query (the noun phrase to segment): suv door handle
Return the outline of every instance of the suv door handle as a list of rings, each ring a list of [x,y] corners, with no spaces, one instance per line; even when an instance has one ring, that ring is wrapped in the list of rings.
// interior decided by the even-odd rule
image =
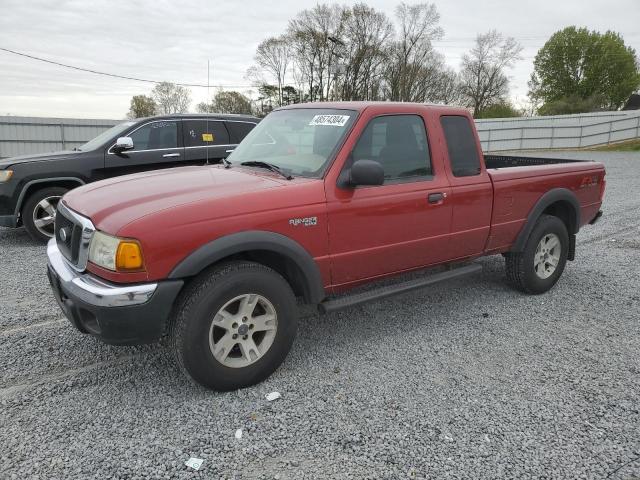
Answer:
[[[437,193],[430,193],[428,196],[428,202],[431,204],[436,204],[440,203],[444,200],[445,196],[443,193],[439,192]]]
[[[180,155],[180,153],[168,153],[163,155],[163,158],[174,157],[179,157]]]

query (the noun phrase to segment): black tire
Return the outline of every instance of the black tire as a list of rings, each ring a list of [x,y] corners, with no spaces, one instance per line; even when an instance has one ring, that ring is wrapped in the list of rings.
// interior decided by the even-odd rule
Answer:
[[[529,237],[522,252],[516,253],[508,253],[505,258],[507,278],[514,287],[521,291],[531,294],[541,294],[552,288],[561,276],[566,264],[569,248],[569,237],[566,226],[559,218],[549,215],[542,215],[538,220]],[[542,238],[550,234],[555,234],[560,242],[559,260],[552,274],[546,278],[541,278],[536,272],[534,261],[538,245]]]
[[[257,263],[239,261],[220,265],[213,268],[196,278],[186,289],[180,298],[170,332],[170,340],[177,362],[186,374],[195,382],[213,390],[226,391],[247,387],[260,382],[270,376],[283,362],[291,347],[297,331],[297,312],[296,299],[288,282],[274,270]],[[271,346],[254,363],[237,368],[227,366],[215,358],[210,347],[210,330],[215,314],[232,299],[242,294],[257,294],[267,299],[274,307],[277,317],[277,328]]]
[[[47,226],[48,228],[38,228],[34,221],[34,210],[39,209],[38,204],[45,199],[56,199],[55,206],[58,200],[69,190],[63,187],[49,187],[37,191],[30,195],[24,204],[21,212],[22,222],[29,235],[35,240],[42,243],[48,242],[53,236],[53,223]],[[50,231],[50,234],[46,234],[42,230]]]

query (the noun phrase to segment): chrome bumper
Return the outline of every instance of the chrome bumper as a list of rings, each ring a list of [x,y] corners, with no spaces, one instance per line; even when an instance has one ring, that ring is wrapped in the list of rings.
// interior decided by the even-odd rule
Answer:
[[[137,305],[147,303],[157,289],[158,283],[139,284],[128,286],[123,286],[106,282],[90,274],[77,272],[69,265],[59,250],[55,239],[51,239],[48,244],[47,251],[50,266],[55,272],[63,290],[71,295],[88,304],[100,307],[113,307]]]

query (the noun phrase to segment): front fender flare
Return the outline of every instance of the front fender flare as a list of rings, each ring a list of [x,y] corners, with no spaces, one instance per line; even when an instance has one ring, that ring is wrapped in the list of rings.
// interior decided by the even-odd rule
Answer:
[[[316,262],[306,249],[295,241],[281,234],[265,231],[244,231],[221,237],[203,245],[182,260],[169,274],[168,279],[178,279],[195,276],[211,265],[223,259],[236,254],[254,251],[269,251],[283,256],[295,264],[302,274],[304,297],[307,302],[315,304],[321,302],[326,296],[320,272]]]

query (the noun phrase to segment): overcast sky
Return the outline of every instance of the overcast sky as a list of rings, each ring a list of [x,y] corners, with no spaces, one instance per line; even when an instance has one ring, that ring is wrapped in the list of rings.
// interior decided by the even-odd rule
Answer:
[[[289,19],[302,9],[312,7],[318,2],[310,0],[281,0],[277,2],[258,0],[228,1],[221,0],[143,1],[118,0],[102,1],[0,0],[0,46],[25,53],[72,65],[129,76],[185,83],[207,83],[207,59],[212,62],[212,84],[230,89],[250,89],[245,73],[252,63],[256,45],[266,37],[283,33]],[[568,25],[576,25],[604,31],[610,29],[622,34],[627,44],[640,51],[640,0],[539,0],[530,2],[509,0],[435,0],[446,37],[435,45],[451,66],[458,68],[462,53],[470,49],[476,33],[494,29],[514,37],[523,45],[523,58],[510,73],[512,78],[511,97],[517,104],[526,100],[527,84],[535,54],[553,32]],[[109,78],[46,64],[0,51],[0,115],[12,115],[119,119],[126,115],[132,95],[149,93],[153,84]],[[371,0],[365,3],[392,16],[396,0]],[[207,88],[192,88],[192,109],[207,96]]]

